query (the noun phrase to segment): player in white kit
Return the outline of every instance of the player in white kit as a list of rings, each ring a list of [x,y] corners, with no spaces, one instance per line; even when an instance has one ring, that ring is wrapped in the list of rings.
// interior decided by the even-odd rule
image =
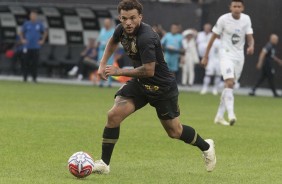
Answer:
[[[218,89],[221,82],[221,77],[220,64],[219,59],[220,61],[219,54],[220,45],[220,41],[219,39],[215,39],[215,40],[209,54],[209,61],[207,65],[205,70],[205,74],[203,82],[202,90],[201,90],[200,94],[205,94],[208,92],[208,88],[212,78],[213,75],[214,77],[214,79],[213,84],[214,82],[212,93],[215,95],[219,94],[218,93]]]
[[[248,47],[246,51],[248,55],[252,55],[254,51],[254,44],[253,31],[250,17],[247,15],[242,13],[244,9],[244,4],[243,0],[232,0],[230,5],[230,9],[231,13],[223,14],[218,20],[216,24],[213,28],[213,34],[210,40],[204,57],[202,60],[202,65],[207,66],[209,53],[215,39],[220,36],[221,40],[220,59],[220,67],[221,71],[224,81],[224,89],[221,96],[220,103],[215,119],[215,123],[220,124],[227,125],[224,119],[224,114],[227,109],[229,123],[232,127],[236,121],[236,117],[234,111],[234,99],[233,90],[235,82],[239,79],[243,68],[244,62],[244,52],[245,38],[247,38]]]

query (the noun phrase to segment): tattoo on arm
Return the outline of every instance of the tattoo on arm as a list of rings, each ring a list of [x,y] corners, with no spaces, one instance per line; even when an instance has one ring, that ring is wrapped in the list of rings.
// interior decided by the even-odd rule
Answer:
[[[132,77],[142,78],[144,77],[148,77],[148,72],[145,66],[141,66],[133,69],[123,69],[119,71],[121,72],[116,71],[116,73],[118,73],[120,75]]]
[[[139,66],[141,67],[136,68],[136,73],[137,77],[146,77],[147,76],[147,72],[145,67],[143,66]]]

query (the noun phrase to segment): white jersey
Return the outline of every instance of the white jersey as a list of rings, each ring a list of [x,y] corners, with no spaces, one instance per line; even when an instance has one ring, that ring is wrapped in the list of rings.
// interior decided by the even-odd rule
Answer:
[[[221,44],[220,39],[217,38],[217,40],[216,38],[210,50],[209,56],[209,60],[218,60],[219,62],[219,51],[221,47]]]
[[[246,35],[251,34],[253,34],[253,31],[250,17],[248,15],[241,13],[240,18],[241,19],[234,19],[231,13],[228,13],[221,16],[212,30],[215,34],[220,35],[221,39],[221,54],[225,57],[227,57],[240,60],[244,60],[244,48]]]
[[[221,47],[221,43],[219,39],[215,39],[215,40],[210,50],[209,56],[208,59],[209,59],[208,64],[205,71],[206,75],[210,76],[214,75],[219,76],[221,75],[220,66],[220,62],[219,51]]]
[[[197,40],[198,52],[200,57],[204,57],[204,53],[205,54],[208,43],[212,35],[212,33],[211,32],[207,34],[206,32],[202,31],[200,32],[199,32],[197,36]]]

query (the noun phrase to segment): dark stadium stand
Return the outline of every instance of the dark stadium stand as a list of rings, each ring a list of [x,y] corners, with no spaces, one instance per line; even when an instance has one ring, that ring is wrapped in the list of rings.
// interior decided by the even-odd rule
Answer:
[[[3,45],[12,44],[16,42],[16,37],[20,30],[23,23],[28,17],[28,13],[32,10],[36,10],[39,14],[38,18],[43,22],[48,31],[48,41],[42,48],[40,52],[40,69],[39,71],[41,75],[64,77],[67,70],[77,63],[80,57],[80,53],[87,44],[89,38],[95,38],[99,35],[100,26],[104,18],[112,18],[113,16],[108,9],[94,9],[90,7],[83,7],[76,6],[76,7],[50,6],[43,5],[43,6],[20,5],[10,4],[12,5],[0,5],[0,44]],[[1,56],[0,72],[4,73],[8,70],[10,59],[5,58],[4,54],[8,47],[3,48]]]

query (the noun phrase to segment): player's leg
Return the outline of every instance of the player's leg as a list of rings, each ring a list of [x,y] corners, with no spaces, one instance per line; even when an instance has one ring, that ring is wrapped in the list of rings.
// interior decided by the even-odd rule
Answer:
[[[135,111],[135,106],[132,99],[124,97],[118,96],[115,98],[115,102],[112,108],[108,111],[107,121],[106,125],[104,129],[102,143],[102,151],[101,160],[96,161],[93,170],[94,173],[103,174],[108,174],[110,171],[109,165],[115,145],[117,142],[119,138],[120,130],[120,125],[123,120]]]
[[[216,116],[214,120],[215,125],[216,124],[228,126],[230,125],[224,118],[224,116],[226,109],[224,98],[225,96],[225,90],[223,90],[221,94],[220,100],[220,104],[219,104]]]
[[[271,90],[272,90],[274,98],[275,97],[279,97],[278,93],[277,95],[275,84],[274,81],[274,77],[275,71],[270,69],[269,70],[267,74],[268,82]]]
[[[220,68],[224,81],[224,91],[223,89],[220,99],[220,103],[217,112],[214,122],[217,124],[225,125],[229,125],[229,123],[224,120],[224,114],[227,109],[228,114],[234,114],[234,98],[233,94],[234,80],[235,75],[234,72],[234,66],[233,62],[229,59],[223,58],[220,62]]]
[[[194,84],[195,76],[195,74],[194,63],[192,59],[189,59],[188,62],[188,71],[189,69],[188,73],[189,71],[188,80],[188,85],[191,86]]]
[[[218,95],[219,86],[221,81],[221,76],[215,75],[214,78],[213,93],[213,95]]]
[[[195,146],[197,146],[203,153],[205,160],[206,167],[207,171],[211,171],[215,168],[216,162],[216,158],[214,144],[213,140],[210,139],[204,140],[201,137],[195,130],[195,129],[187,125],[185,125],[181,124],[178,117],[176,117],[176,118],[168,120],[160,120],[169,137],[173,138],[174,139],[178,139],[183,141],[188,144]]]
[[[33,60],[32,58],[31,68],[33,80],[33,82],[37,82],[37,71],[39,59],[39,49],[33,49],[32,52],[32,56]]]
[[[215,76],[214,77],[213,94],[216,95],[218,94],[219,87],[221,82],[221,75],[219,62],[215,62],[217,63],[214,65]]]
[[[77,65],[73,66],[71,70],[69,71],[68,72],[69,77],[70,76],[74,76],[78,73],[79,69],[79,67],[81,64],[84,58],[84,56],[80,56],[79,61],[78,59]]]
[[[225,87],[223,91],[224,91],[224,97],[223,97],[225,105],[228,115],[228,117],[230,125],[233,125],[235,123],[236,119],[234,111],[234,96],[233,92],[234,84],[234,78],[224,79]]]
[[[183,64],[182,71],[182,85],[186,85],[188,80],[188,66],[186,62],[187,62],[186,56],[184,57],[185,63]]]
[[[262,71],[260,77],[254,86],[251,90],[249,94],[251,96],[255,96],[256,89],[260,86],[265,79],[266,77],[266,75],[264,71]]]
[[[86,67],[84,61],[84,56],[80,61],[79,59],[78,68],[77,74],[78,74],[77,78],[78,80],[82,80],[84,78],[84,74],[86,70]]]
[[[169,137],[181,140],[188,144],[198,147],[203,153],[205,158],[206,166],[207,171],[211,171],[214,169],[216,162],[215,152],[213,140],[209,139],[205,141],[197,133],[194,128],[186,125],[181,124],[178,117],[180,114],[178,103],[178,92],[176,87],[170,91],[166,93],[168,95],[166,99],[161,99],[150,104],[155,107],[158,116],[161,122]]]
[[[30,60],[30,56],[29,56],[30,54],[28,50],[26,49],[24,49],[23,54],[22,66],[23,80],[25,82],[27,81],[29,70]]]
[[[137,110],[141,108],[147,104],[147,102],[143,95],[143,91],[139,85],[135,80],[130,80],[126,84],[122,86],[116,94],[115,102],[112,108],[108,111],[107,122],[103,132],[102,151],[102,157],[101,155],[102,160],[95,162],[94,173],[100,173],[105,174],[109,173],[109,166],[114,147],[119,137],[120,129],[120,125],[123,120],[131,114]]]
[[[109,165],[110,160],[111,156],[114,146],[117,141],[119,137],[119,128],[122,121],[131,114],[135,111],[135,106],[132,99],[124,97],[118,96],[117,96],[114,103],[113,107],[109,110],[107,118],[107,122],[104,131],[103,135],[102,158],[104,162],[108,165]]]
[[[203,95],[207,93],[209,84],[210,84],[211,80],[211,76],[209,75],[205,75],[203,80],[203,84],[202,89],[200,93],[201,94]]]
[[[235,80],[239,80],[239,79],[241,75],[244,63],[244,61],[236,60],[232,60],[228,62],[229,64],[229,66],[225,72],[227,72],[223,75],[225,82],[225,93],[224,100],[227,112],[228,112],[228,116],[229,122],[232,127],[236,121],[236,117],[234,111],[234,94],[233,90],[234,88]],[[227,70],[232,71],[230,75]]]
[[[188,144],[190,144],[194,146],[197,146],[201,151],[205,151],[209,149],[209,144],[202,139],[197,133],[194,128],[190,127],[191,126],[181,124],[178,117],[175,117],[177,118],[166,120],[160,120],[169,137],[174,139],[178,139],[183,141]]]
[[[206,94],[208,90],[209,85],[210,85],[212,73],[213,73],[212,68],[212,61],[210,61],[207,66],[205,70],[205,76],[204,76],[202,89],[200,93],[201,94]]]

